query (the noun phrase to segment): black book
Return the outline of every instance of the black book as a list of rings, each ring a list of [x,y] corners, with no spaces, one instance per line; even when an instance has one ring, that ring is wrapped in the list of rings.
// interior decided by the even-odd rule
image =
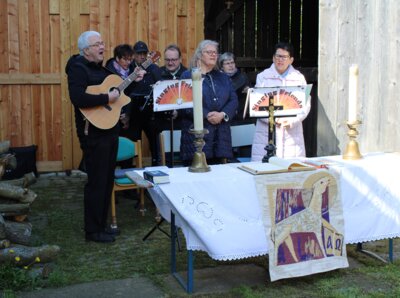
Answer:
[[[169,175],[166,173],[162,171],[158,170],[147,170],[143,172],[143,177],[147,180],[155,184],[169,183]]]

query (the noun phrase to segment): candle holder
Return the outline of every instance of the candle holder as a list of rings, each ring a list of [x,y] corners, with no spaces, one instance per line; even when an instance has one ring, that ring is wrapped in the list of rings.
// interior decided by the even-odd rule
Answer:
[[[349,141],[347,145],[343,155],[343,159],[348,160],[357,160],[362,158],[362,154],[361,156],[359,149],[359,146],[356,140],[358,133],[357,128],[361,123],[361,121],[357,120],[353,122],[347,122],[347,125],[349,129],[348,131]]]
[[[209,166],[208,166],[204,152],[202,150],[205,144],[204,137],[205,134],[209,133],[208,129],[198,130],[190,129],[189,132],[195,136],[194,145],[196,149],[194,153],[192,164],[188,169],[191,172],[199,173],[203,172],[207,172],[211,171],[211,167]]]

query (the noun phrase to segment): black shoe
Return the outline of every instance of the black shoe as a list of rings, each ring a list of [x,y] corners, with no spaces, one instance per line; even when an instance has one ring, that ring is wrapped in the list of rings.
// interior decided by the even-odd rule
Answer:
[[[120,235],[121,232],[119,228],[106,227],[104,231],[105,233],[109,235],[116,236]]]
[[[104,232],[98,232],[94,233],[86,233],[85,237],[87,241],[91,241],[105,243],[110,243],[115,241],[115,238],[111,235],[108,234]]]

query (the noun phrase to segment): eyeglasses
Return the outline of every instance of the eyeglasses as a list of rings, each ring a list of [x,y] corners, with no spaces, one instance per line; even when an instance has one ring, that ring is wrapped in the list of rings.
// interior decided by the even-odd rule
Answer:
[[[209,50],[207,51],[203,51],[203,53],[205,53],[210,56],[211,56],[214,55],[212,56],[218,55],[218,52],[216,51]]]
[[[274,57],[277,59],[286,60],[290,58],[290,56],[288,55],[282,55],[274,54]]]
[[[97,42],[93,44],[88,46],[89,47],[96,47],[105,46],[105,44],[102,40],[101,42]]]
[[[165,60],[164,58],[165,62],[169,63],[172,62],[177,62],[179,59],[180,58],[170,59],[165,58]]]
[[[123,57],[120,59],[126,60],[124,61],[130,62],[134,59],[130,57]]]

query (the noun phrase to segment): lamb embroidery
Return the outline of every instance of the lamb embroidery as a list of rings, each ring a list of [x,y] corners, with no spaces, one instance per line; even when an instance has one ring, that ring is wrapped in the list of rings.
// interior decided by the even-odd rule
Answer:
[[[277,266],[325,258],[337,255],[342,256],[342,250],[343,236],[329,223],[329,202],[334,200],[330,196],[329,188],[331,180],[335,178],[331,176],[322,176],[312,184],[311,188],[280,188],[276,189],[275,212],[275,224],[271,232],[271,238],[274,245],[275,262]]]

